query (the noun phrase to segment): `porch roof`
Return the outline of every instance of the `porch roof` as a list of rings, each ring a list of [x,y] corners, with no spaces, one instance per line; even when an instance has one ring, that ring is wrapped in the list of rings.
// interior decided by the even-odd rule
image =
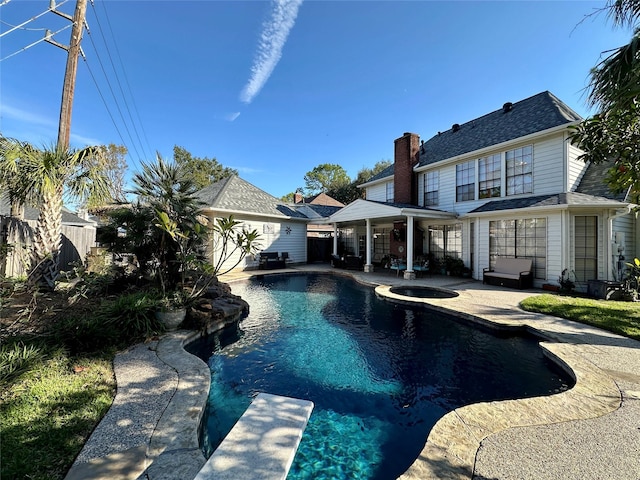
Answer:
[[[453,219],[457,216],[453,213],[435,209],[407,204],[395,203],[389,203],[360,199],[358,199],[348,205],[326,219],[326,223],[357,223],[369,219],[379,221],[392,222],[410,216],[421,218]]]

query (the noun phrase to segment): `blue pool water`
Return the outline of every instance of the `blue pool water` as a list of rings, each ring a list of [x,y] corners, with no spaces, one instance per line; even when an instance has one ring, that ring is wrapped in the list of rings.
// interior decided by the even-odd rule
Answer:
[[[211,454],[259,391],[311,400],[315,404],[288,479],[394,479],[405,471],[418,456],[432,427],[444,414],[460,406],[477,402],[544,395],[566,390],[572,381],[544,357],[535,339],[512,335],[492,333],[458,321],[453,317],[423,309],[394,304],[377,298],[373,289],[359,285],[348,278],[325,275],[275,275],[232,286],[232,291],[249,302],[251,312],[238,326],[190,345],[189,350],[208,361],[211,369],[211,386],[208,410],[202,432],[204,452]]]

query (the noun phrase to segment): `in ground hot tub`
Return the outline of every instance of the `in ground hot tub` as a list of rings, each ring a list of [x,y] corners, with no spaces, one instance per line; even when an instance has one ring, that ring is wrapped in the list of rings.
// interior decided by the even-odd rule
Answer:
[[[454,298],[458,296],[458,293],[448,290],[423,286],[399,286],[390,288],[390,292],[399,295],[417,298]]]

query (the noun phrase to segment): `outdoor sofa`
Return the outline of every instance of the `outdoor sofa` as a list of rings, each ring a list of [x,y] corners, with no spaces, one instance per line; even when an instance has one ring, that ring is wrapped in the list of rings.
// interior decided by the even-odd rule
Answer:
[[[524,258],[515,258],[497,257],[494,268],[493,269],[485,268],[483,271],[483,283],[521,289],[527,288],[531,288],[533,283],[532,260]]]

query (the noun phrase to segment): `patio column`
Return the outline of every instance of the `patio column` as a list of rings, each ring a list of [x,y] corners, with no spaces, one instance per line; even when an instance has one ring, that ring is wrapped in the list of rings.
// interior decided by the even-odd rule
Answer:
[[[338,254],[338,228],[337,223],[333,223],[333,254],[336,255]]]
[[[404,274],[404,278],[408,280],[412,280],[416,278],[415,272],[413,270],[414,244],[414,216],[407,216],[407,230],[406,234],[407,246],[407,268]]]
[[[372,246],[372,228],[371,219],[367,218],[366,220],[366,261],[364,267],[364,272],[369,273],[373,272],[374,268],[372,262],[371,254]]]

